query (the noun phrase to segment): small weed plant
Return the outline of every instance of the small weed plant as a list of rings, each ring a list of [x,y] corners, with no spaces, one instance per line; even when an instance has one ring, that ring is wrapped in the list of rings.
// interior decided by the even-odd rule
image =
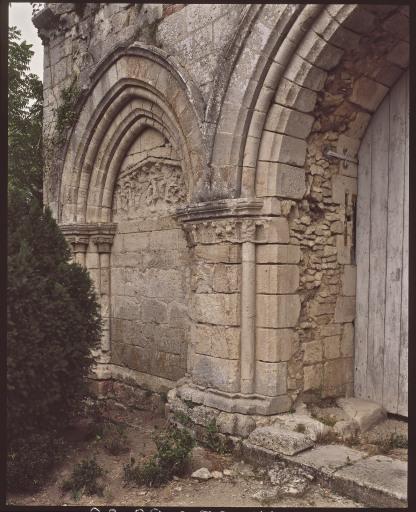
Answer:
[[[84,494],[90,496],[94,495],[103,496],[104,486],[98,482],[98,479],[104,476],[105,472],[96,462],[95,458],[81,460],[81,463],[77,464],[74,469],[70,478],[62,483],[62,492],[71,492],[73,499],[77,500]]]
[[[157,453],[149,460],[141,466],[132,457],[129,464],[124,465],[124,482],[136,485],[145,485],[149,487],[158,487],[166,483],[173,478],[173,476],[180,475],[185,472],[189,455],[192,449],[195,445],[195,440],[187,430],[174,427],[170,427],[163,430],[154,436],[154,440],[157,448]]]
[[[216,423],[216,419],[214,417],[207,425],[204,443],[207,447],[216,452],[220,454],[223,454],[231,451],[229,447],[228,448],[227,443],[219,434],[218,427]]]
[[[75,106],[81,92],[75,78],[68,88],[64,88],[61,94],[61,103],[55,111],[56,119],[56,136],[54,141],[55,143],[62,144],[65,140],[65,135],[68,129],[74,125],[78,117],[78,114],[75,108]]]

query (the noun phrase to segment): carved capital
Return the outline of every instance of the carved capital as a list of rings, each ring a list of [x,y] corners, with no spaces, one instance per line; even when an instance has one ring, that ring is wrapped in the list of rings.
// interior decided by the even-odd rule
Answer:
[[[113,240],[113,235],[93,235],[92,237],[92,241],[97,247],[97,252],[100,253],[110,253]]]
[[[61,225],[60,228],[71,247],[73,253],[86,253],[89,243],[90,237],[97,246],[98,252],[111,252],[111,246],[116,228],[116,224],[109,223],[107,224],[79,224]]]
[[[89,242],[89,236],[68,235],[64,237],[66,238],[66,240],[70,246],[71,248],[72,254],[81,253],[86,253],[87,251],[88,246]]]

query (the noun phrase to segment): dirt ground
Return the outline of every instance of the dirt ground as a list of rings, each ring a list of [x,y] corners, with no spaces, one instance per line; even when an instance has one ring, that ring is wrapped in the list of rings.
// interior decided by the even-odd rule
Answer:
[[[109,454],[103,449],[102,440],[85,441],[81,432],[73,431],[69,433],[68,440],[71,444],[70,455],[57,467],[48,484],[34,495],[13,494],[8,497],[7,505],[69,505],[96,506],[100,505],[129,506],[219,506],[230,507],[234,506],[311,507],[362,507],[362,505],[332,492],[313,482],[308,483],[306,492],[299,496],[286,496],[273,498],[266,503],[252,497],[261,490],[268,491],[272,486],[264,468],[255,468],[239,463],[245,470],[240,472],[232,469],[239,465],[237,460],[231,455],[220,455],[204,448],[194,448],[189,473],[186,477],[175,479],[163,487],[155,488],[125,486],[123,482],[123,464],[127,463],[132,455],[138,462],[155,451],[155,446],[151,434],[164,426],[165,420],[162,415],[144,411],[130,415],[121,411],[117,419],[129,424],[126,429],[130,447],[130,452],[115,456]],[[61,490],[62,482],[69,477],[75,464],[92,455],[96,456],[97,463],[107,471],[103,481],[105,488],[103,497],[82,495],[78,500],[74,500],[69,493],[63,494]],[[200,481],[190,477],[191,472],[200,467],[208,467],[209,471],[231,469],[231,475],[225,475],[220,479]]]

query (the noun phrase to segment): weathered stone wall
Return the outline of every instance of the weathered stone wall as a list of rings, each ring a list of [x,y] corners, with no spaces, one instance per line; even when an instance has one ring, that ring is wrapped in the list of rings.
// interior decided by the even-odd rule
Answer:
[[[356,270],[354,256],[357,186],[357,151],[372,114],[408,66],[408,8],[397,6],[318,5],[154,4],[50,4],[36,20],[45,43],[45,134],[49,136],[63,92],[75,81],[82,93],[71,107],[79,120],[65,132],[66,143],[51,156],[44,197],[71,238],[74,250],[87,252],[76,260],[87,264],[101,286],[102,307],[108,314],[112,333],[106,343],[110,377],[131,377],[151,390],[167,389],[185,375],[178,388],[178,397],[231,413],[272,414],[288,410],[295,400],[349,394],[353,392],[355,295]],[[89,242],[100,230],[113,239],[110,260],[108,240]]]
[[[113,220],[117,225],[112,248],[111,289],[112,305],[111,362],[117,365],[171,381],[171,386],[185,374],[189,324],[187,310],[189,299],[189,256],[183,231],[171,215],[173,208],[183,203],[187,196],[187,186],[177,154],[159,131],[147,128],[131,146],[121,166],[114,193],[113,208]]]
[[[37,17],[36,24],[44,44],[44,137],[48,163],[47,168],[48,178],[45,182],[44,197],[54,211],[61,180],[60,171],[65,152],[55,145],[57,110],[63,103],[63,95],[74,84],[80,93],[88,89],[91,83],[90,75],[97,65],[117,47],[138,41],[165,50],[177,60],[199,86],[206,102],[212,90],[217,65],[235,33],[244,5],[234,4],[159,4],[99,3],[95,4],[51,3]],[[66,108],[71,114],[75,104],[67,104]]]

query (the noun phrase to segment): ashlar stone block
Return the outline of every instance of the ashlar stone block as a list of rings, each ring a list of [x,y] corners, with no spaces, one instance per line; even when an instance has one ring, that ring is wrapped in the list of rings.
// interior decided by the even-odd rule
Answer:
[[[239,266],[235,265],[216,264],[213,275],[213,291],[221,293],[234,293],[239,291],[240,274],[240,270]]]
[[[258,327],[277,328],[285,328],[295,326],[298,321],[301,307],[299,295],[295,294],[291,295],[269,295],[257,294],[257,313],[256,318]]]
[[[323,381],[323,388],[326,395],[330,395],[339,393],[345,386],[348,381],[348,364],[351,359],[343,358],[328,361],[324,364]]]
[[[337,255],[337,259],[338,263],[345,264],[347,265],[351,263],[351,254],[352,246],[347,243],[346,245],[345,242],[344,235],[337,235],[336,238]]]
[[[353,90],[349,100],[353,103],[371,112],[375,111],[387,93],[389,88],[364,76],[363,76],[354,82]]]
[[[208,355],[214,357],[226,359],[238,359],[240,352],[240,329],[236,327],[229,327],[204,324],[194,324],[191,328],[191,340],[196,353]]]
[[[275,102],[295,109],[304,112],[312,112],[315,106],[317,97],[317,93],[307,88],[301,86],[285,78],[284,77],[281,81],[275,97]]]
[[[193,366],[192,370],[193,376],[193,381],[197,384],[208,387],[210,387],[227,392],[235,392],[239,391],[239,384],[240,364],[239,360],[232,360],[224,359],[198,354],[194,354],[193,359]]]
[[[296,265],[256,265],[256,277],[257,293],[281,294],[292,293],[298,289],[299,283],[299,267]]]
[[[345,176],[337,175],[332,176],[332,195],[333,201],[341,205],[345,205],[345,196],[347,192],[350,196],[357,195],[357,179]]]
[[[263,264],[264,263],[299,263],[301,254],[300,247],[295,245],[264,244],[258,244],[257,247],[257,263]]]
[[[313,441],[304,434],[292,431],[278,425],[271,425],[273,426],[258,427],[252,432],[248,438],[248,440],[251,444],[265,448],[279,454],[293,455],[313,446]]]
[[[238,326],[240,322],[240,298],[239,294],[221,294],[196,294],[194,295],[192,307],[193,319],[198,322],[219,325],[223,325]]]
[[[342,280],[342,295],[347,296],[355,296],[356,292],[356,281],[357,277],[356,272],[356,265],[345,265],[341,280]]]
[[[343,323],[352,322],[355,317],[355,297],[347,297],[341,296],[337,298],[335,310],[335,322]]]
[[[301,139],[282,134],[278,134],[270,131],[264,130],[262,136],[259,152],[259,161],[279,162],[301,167],[304,165],[306,156],[306,142]]]
[[[290,329],[273,329],[257,328],[256,333],[256,357],[258,361],[271,362],[275,362],[288,361],[291,357],[293,353],[293,347],[297,337],[296,333]]]
[[[386,57],[389,62],[396,64],[403,69],[407,69],[409,62],[409,52],[410,48],[408,43],[401,41],[388,53]]]
[[[260,197],[275,196],[286,198],[298,199],[302,198],[306,190],[305,175],[304,169],[280,163],[264,162],[258,162],[256,177],[256,195]]]
[[[315,390],[321,388],[322,382],[322,377],[323,371],[322,364],[318,364],[310,366],[303,366],[304,391]]]
[[[327,71],[337,66],[344,52],[340,49],[333,46],[320,37],[312,31],[307,33],[302,42],[298,48],[297,53],[306,60],[318,67]]]
[[[241,246],[238,244],[217,243],[219,244],[207,245],[197,245],[194,250],[196,259],[200,259],[207,262],[212,263],[241,263]]]
[[[340,357],[340,337],[338,336],[332,336],[325,338],[323,343],[324,349],[324,355],[325,359],[336,359]]]
[[[265,125],[265,129],[273,132],[282,133],[303,139],[308,136],[312,127],[314,120],[313,116],[293,110],[278,104],[273,104],[268,113]]]
[[[322,344],[320,340],[312,341],[303,344],[304,354],[303,360],[304,364],[309,364],[318,363],[322,361]]]
[[[269,221],[263,226],[259,226],[258,231],[258,241],[264,243],[270,243],[274,244],[279,243],[289,243],[289,228],[287,218],[279,217]]]
[[[286,380],[287,382],[287,364],[284,362],[277,363],[257,361],[256,364],[256,393],[267,396],[277,396],[285,394],[287,389]]]
[[[354,327],[352,323],[347,323],[343,325],[341,341],[341,355],[344,357],[352,357],[354,354]]]
[[[324,86],[327,75],[327,73],[298,56],[295,55],[291,62],[291,63],[285,74],[286,78],[302,86],[313,90],[314,91],[320,91]]]

